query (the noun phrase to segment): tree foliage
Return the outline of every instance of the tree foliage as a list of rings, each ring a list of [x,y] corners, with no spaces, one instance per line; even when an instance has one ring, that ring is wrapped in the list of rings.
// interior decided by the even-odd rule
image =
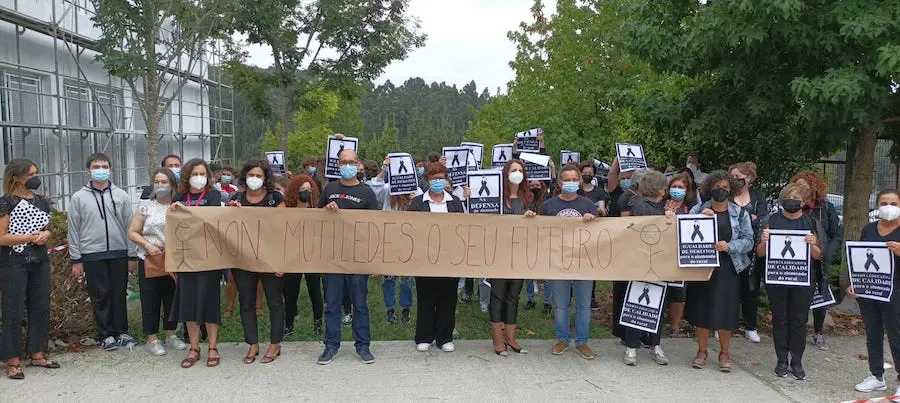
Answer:
[[[304,158],[309,157],[325,155],[326,137],[334,133],[331,124],[339,110],[339,99],[337,95],[325,90],[315,90],[307,93],[303,99],[304,108],[295,114],[293,127],[288,132],[288,144],[287,153],[288,169],[295,169],[301,165]],[[275,126],[274,130],[268,130],[262,140],[262,147],[266,150],[281,150],[280,128]]]

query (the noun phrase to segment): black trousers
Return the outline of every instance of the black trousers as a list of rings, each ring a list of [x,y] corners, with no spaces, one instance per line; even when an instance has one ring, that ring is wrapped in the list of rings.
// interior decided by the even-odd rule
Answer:
[[[767,290],[773,317],[773,339],[777,357],[780,362],[788,362],[789,355],[791,365],[802,364],[802,357],[805,350],[807,330],[806,326],[808,317],[809,307],[811,303],[814,291],[813,286],[790,286],[768,285]]]
[[[884,375],[884,334],[887,333],[889,345],[894,362],[900,362],[900,298],[894,297],[890,303],[863,298],[857,299],[866,332],[868,361],[871,374],[879,378]]]
[[[256,312],[257,284],[261,280],[270,318],[270,343],[275,344],[281,343],[284,337],[285,315],[285,309],[283,291],[283,278],[278,277],[271,273],[261,273],[248,271],[240,269],[232,269],[234,278],[237,286],[241,320],[243,329],[245,342],[250,345],[259,343],[258,325]]]
[[[128,332],[127,305],[128,258],[86,262],[84,262],[84,269],[88,295],[89,295],[100,341],[110,337],[117,337]]]
[[[489,306],[490,321],[493,323],[503,323],[511,325],[516,325],[519,296],[523,286],[524,280],[491,279],[490,281],[491,285],[491,292]]]
[[[760,292],[760,278],[759,271],[754,266],[745,270],[740,273],[740,280],[741,284],[740,291],[740,297],[741,311],[746,330],[758,330],[758,316],[757,316]]]
[[[30,353],[43,352],[47,350],[50,324],[49,316],[50,300],[50,274],[49,261],[46,257],[46,251],[42,261],[31,263],[24,263],[18,257],[10,256],[5,264],[0,267],[0,295],[2,295],[2,327],[0,335],[0,361],[6,361],[12,358],[20,357],[22,352],[22,321],[27,310],[27,348]]]
[[[452,332],[455,327],[455,314],[457,302],[457,292],[458,278],[416,277],[417,311],[416,331],[414,338],[416,344],[436,342],[440,346],[453,340]]]
[[[177,322],[172,314],[172,309],[176,291],[176,284],[170,275],[151,278],[145,278],[144,260],[139,260],[139,272],[138,270],[143,332],[146,335],[154,335],[158,333],[161,314],[162,314],[163,330],[175,330],[177,326]]]
[[[301,285],[301,281],[304,275],[303,273],[291,273],[283,275],[284,287],[285,315],[286,323],[292,325],[298,313],[298,303]],[[314,274],[306,273],[306,283],[313,313],[313,319],[316,321],[322,320],[324,307],[324,303],[322,291],[322,282],[320,274]]]
[[[814,333],[823,333],[824,327],[824,323],[828,306],[812,309],[813,317]],[[815,273],[814,281],[818,281],[817,279],[821,278],[822,274],[822,265],[818,264]]]

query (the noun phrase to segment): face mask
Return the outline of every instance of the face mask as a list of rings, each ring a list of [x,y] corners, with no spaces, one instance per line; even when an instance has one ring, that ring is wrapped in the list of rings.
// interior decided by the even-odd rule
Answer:
[[[563,192],[568,194],[572,194],[577,192],[579,188],[579,183],[575,181],[569,181],[567,182],[563,182],[562,186],[562,190]]]
[[[446,179],[432,179],[429,183],[429,187],[432,193],[440,193],[444,191],[446,183]]]
[[[366,176],[365,173],[361,172],[357,172],[356,179],[360,181],[360,182],[364,182],[366,180]]]
[[[195,189],[200,189],[205,188],[207,184],[207,180],[206,176],[199,175],[191,176],[191,177],[189,181],[191,187]]]
[[[730,192],[726,189],[722,188],[716,188],[711,191],[710,194],[713,200],[717,202],[724,202],[728,197]]]
[[[258,190],[262,187],[264,182],[263,179],[256,177],[248,177],[246,180],[247,186],[249,189],[254,191]]]
[[[110,170],[106,168],[91,169],[91,177],[93,181],[100,182],[105,182],[109,180],[110,176]]]
[[[627,190],[631,188],[632,184],[632,183],[631,179],[621,179],[619,183],[620,183],[620,187],[624,190]]]
[[[698,166],[695,164],[687,164],[687,168],[693,171],[697,171],[698,170]]]
[[[538,188],[533,188],[535,189],[531,189],[531,191],[535,198],[536,198],[540,197],[542,193],[542,189]]]
[[[670,187],[669,192],[670,197],[674,200],[683,200],[686,196],[686,191],[685,189],[677,188],[671,188]]]
[[[582,181],[587,184],[591,183],[592,179],[593,181],[593,176],[591,175],[583,174],[582,177]]]
[[[170,191],[170,187],[167,185],[160,185],[154,188],[154,194],[158,197],[165,197],[169,196]]]
[[[521,172],[510,172],[508,175],[509,182],[513,184],[518,185],[522,183],[524,179],[524,174]]]
[[[742,188],[746,186],[746,180],[742,178],[740,179],[733,179],[733,183],[735,184],[737,188]]]
[[[34,176],[30,178],[23,184],[26,189],[33,190],[38,189],[41,185],[41,180],[38,176]]]
[[[232,177],[228,175],[222,175],[220,179],[221,179],[222,182],[226,184],[230,184],[232,181]]]
[[[354,164],[349,164],[345,165],[340,165],[340,171],[341,177],[345,180],[350,180],[356,178],[358,171],[358,167]]]
[[[299,192],[299,201],[306,203],[310,201],[311,196],[311,192],[307,190],[305,190]]]
[[[798,200],[792,199],[786,199],[781,201],[781,205],[785,212],[791,213],[795,213],[801,210],[802,202]]]
[[[179,167],[175,167],[173,168],[169,168],[170,170],[173,174],[176,180],[177,180],[180,178],[181,168]]]
[[[892,221],[900,217],[900,207],[892,205],[884,205],[879,207],[878,211],[879,219],[885,221]]]
[[[316,172],[316,167],[308,167],[307,170],[308,173],[311,174],[315,174]]]
[[[421,177],[422,176],[424,176],[425,170],[425,168],[423,167],[418,167],[417,170],[417,175]]]

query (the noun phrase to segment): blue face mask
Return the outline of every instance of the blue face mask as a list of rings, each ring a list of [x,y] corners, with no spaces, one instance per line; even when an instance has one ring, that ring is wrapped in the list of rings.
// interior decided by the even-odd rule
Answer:
[[[417,173],[419,177],[424,176],[425,170],[425,168],[423,167],[419,167],[418,169],[417,167]]]
[[[310,174],[315,174],[317,168],[312,166],[307,168],[307,172]]]
[[[622,179],[619,181],[620,187],[624,190],[628,190],[632,186],[632,182],[631,179]]]
[[[670,197],[674,200],[682,200],[684,199],[686,195],[686,191],[685,189],[677,188],[671,188],[670,187],[669,192]]]
[[[562,186],[562,190],[563,192],[568,194],[572,194],[576,193],[579,189],[580,185],[579,182],[575,181],[572,181],[568,182],[563,182]]]
[[[446,180],[444,179],[434,179],[429,182],[429,187],[432,193],[440,193],[444,191],[446,184]]]
[[[111,172],[108,168],[104,168],[91,169],[91,180],[98,182],[105,182],[109,180]]]
[[[351,180],[356,178],[357,176],[358,169],[357,165],[353,164],[348,164],[346,165],[340,165],[340,171],[341,177],[345,180]]]
[[[221,178],[220,178],[223,183],[227,184],[231,184],[232,180],[232,177],[229,175],[222,175]]]
[[[179,180],[180,178],[181,168],[179,167],[177,168],[169,168],[170,170],[173,174],[176,180]]]

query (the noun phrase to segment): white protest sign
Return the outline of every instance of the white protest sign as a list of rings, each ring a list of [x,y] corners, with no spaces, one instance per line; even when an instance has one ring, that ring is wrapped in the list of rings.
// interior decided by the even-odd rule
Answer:
[[[538,134],[543,134],[542,129],[536,128],[517,133],[516,132],[517,150],[521,152],[540,152],[540,142],[538,138]]]
[[[813,296],[812,303],[811,301],[810,309],[814,309],[818,308],[832,305],[836,303],[836,301],[830,286],[828,286],[825,295],[819,292],[818,287]]]
[[[571,164],[580,164],[581,159],[580,152],[576,152],[567,150],[561,150],[560,155],[560,162],[562,165]]]
[[[652,333],[658,333],[663,312],[663,302],[665,298],[667,287],[666,283],[632,281],[628,283],[626,298],[619,319],[619,324],[635,329]]]
[[[894,261],[895,257],[885,242],[846,241],[846,253],[851,286],[857,297],[866,298],[890,303],[893,292]]]
[[[484,150],[484,145],[480,143],[470,142],[461,142],[459,146],[467,147],[471,150],[471,155],[474,159],[474,163],[475,169],[482,169],[482,161]]]
[[[285,167],[284,152],[282,151],[269,151],[265,153],[271,169],[274,174],[282,174],[286,173]]]
[[[328,137],[327,150],[327,158],[325,170],[325,176],[328,178],[340,178],[339,154],[345,150],[349,150],[358,151],[358,139],[351,137],[343,137],[342,139],[338,139],[333,135]]]
[[[468,147],[460,147],[443,147],[442,154],[446,159],[445,164],[448,170],[448,177],[454,187],[464,185],[466,182],[466,176],[469,169],[469,161],[470,151]]]
[[[468,200],[468,209],[469,213],[484,214],[503,214],[502,189],[502,172],[497,170],[479,170],[468,172],[468,186],[471,192],[471,196]]]
[[[520,153],[519,158],[525,162],[525,167],[526,174],[529,180],[551,180],[551,174],[549,166],[550,157],[545,155],[535,154],[522,152],[524,153]]]
[[[509,143],[510,144],[498,144],[493,146],[492,151],[492,168],[502,168],[509,160],[513,159],[513,144]]]
[[[619,172],[629,172],[634,170],[647,168],[647,165],[642,145],[625,143],[616,143],[616,149],[619,162]]]
[[[697,215],[676,215],[678,232],[677,231],[679,267],[719,267],[719,253],[714,249],[717,241],[717,216]]]
[[[810,232],[803,230],[789,230],[769,229],[769,240],[767,245],[765,283],[769,284],[793,286],[811,286],[810,253],[810,247],[805,241],[805,236]]]
[[[406,153],[388,153],[389,165],[389,174],[388,176],[390,188],[390,195],[397,195],[415,193],[418,189],[418,179],[416,173],[416,168],[413,159],[410,154]]]

